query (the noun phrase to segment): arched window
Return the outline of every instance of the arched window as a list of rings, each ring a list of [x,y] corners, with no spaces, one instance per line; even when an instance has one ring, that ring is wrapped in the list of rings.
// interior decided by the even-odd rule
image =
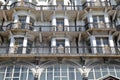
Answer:
[[[3,80],[34,80],[34,78],[31,70],[27,67],[25,67],[21,65],[18,66],[14,65],[15,66],[11,66],[1,67],[0,70],[0,79]]]
[[[55,64],[57,65],[53,65],[44,69],[44,70],[40,76],[41,77],[37,80],[82,80],[82,77],[80,72],[78,71],[80,70],[75,69],[77,68],[69,65],[59,64]]]
[[[103,65],[99,66],[95,66],[90,72],[88,77],[89,79],[90,80],[97,80],[109,75],[119,78],[120,78],[120,66],[110,65]]]

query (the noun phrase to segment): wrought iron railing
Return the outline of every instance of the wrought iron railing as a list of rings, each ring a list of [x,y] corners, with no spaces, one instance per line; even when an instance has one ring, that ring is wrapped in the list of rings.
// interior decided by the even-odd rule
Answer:
[[[27,29],[33,31],[47,32],[55,31],[56,32],[65,32],[66,31],[70,32],[83,31],[85,30],[84,26],[51,26],[53,25],[46,26],[42,25],[36,26],[31,25],[33,24],[27,23],[22,23],[19,22],[15,23],[9,23],[8,25],[4,26],[2,26],[0,31],[11,30],[16,29],[14,30],[19,29],[19,30],[22,29]]]
[[[83,4],[83,8],[90,7],[104,7],[111,6],[110,1],[106,1],[108,0],[102,1],[97,0],[95,1],[87,1]]]
[[[33,30],[33,26],[31,24],[27,23],[22,23],[18,22],[16,23],[11,23],[6,26],[6,29],[10,29],[8,30],[13,29],[24,29]]]
[[[64,32],[66,31],[71,32],[81,31],[84,31],[84,26],[43,26],[39,25],[41,26],[33,26],[40,29],[39,30],[39,31],[43,32],[50,31],[61,32],[65,31]]]
[[[52,46],[54,47],[45,46],[43,47],[38,46],[34,47],[0,47],[0,54],[49,54],[47,55],[52,54],[81,54],[88,55],[86,54],[92,55],[96,55],[94,54],[100,55],[104,55],[102,54],[109,55],[109,54],[113,55],[115,54],[116,55],[120,54],[120,47],[112,47],[108,46],[100,47],[83,46],[77,47],[69,46],[71,47],[60,47]]]
[[[116,28],[114,23],[108,23],[102,22],[98,23],[92,22],[94,23],[87,23],[85,26],[86,30],[89,29],[115,29]]]
[[[32,8],[38,10],[81,10],[82,9],[82,5],[59,5],[61,4],[57,5],[37,5],[30,2],[23,1],[21,2],[22,1],[19,1],[15,2],[10,5],[2,5],[1,4],[0,9],[9,9],[17,7],[21,7]]]

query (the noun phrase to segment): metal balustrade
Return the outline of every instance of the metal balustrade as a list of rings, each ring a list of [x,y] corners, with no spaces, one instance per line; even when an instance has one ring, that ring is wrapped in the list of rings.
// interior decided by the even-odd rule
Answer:
[[[84,26],[50,26],[52,25],[46,26],[41,26],[43,25],[35,26],[30,25],[32,24],[26,23],[22,23],[18,22],[16,23],[11,23],[5,26],[1,27],[0,31],[11,30],[16,29],[20,29],[18,30],[23,29],[27,29],[33,31],[47,32],[49,31],[50,33],[51,31],[60,32],[66,31],[71,32],[82,31],[86,30],[84,28]]]
[[[16,29],[20,29],[18,30],[23,29],[27,29],[33,31],[48,32],[52,32],[50,31],[57,32],[73,32],[84,31],[90,29],[119,29],[119,27],[115,25],[115,24],[111,22],[112,23],[88,23],[84,26],[70,26],[72,25],[66,26],[65,25],[59,26],[54,26],[50,25],[46,26],[42,25],[34,26],[28,23],[22,23],[19,22],[15,23],[9,23],[8,25],[4,26],[1,27],[0,31],[11,30]]]
[[[32,8],[38,10],[82,10],[82,5],[59,5],[61,4],[57,5],[37,5],[30,2],[22,1],[23,2],[19,1],[18,1],[16,2],[15,2],[10,5],[2,5],[1,4],[0,9],[9,9],[17,7],[21,7]]]
[[[116,28],[114,24],[115,23],[108,23],[102,22],[96,23],[92,22],[94,23],[87,23],[85,26],[86,30],[89,29],[116,29]]]
[[[83,5],[83,9],[89,7],[106,7],[111,6],[110,1],[105,0],[107,1],[101,1],[98,0],[94,1],[86,1]]]
[[[33,30],[33,26],[31,24],[27,23],[23,23],[17,22],[19,23],[11,23],[6,26],[7,31],[8,30],[13,29],[24,29]]]
[[[73,32],[76,31],[74,32],[79,31],[83,31],[84,30],[84,26],[34,26],[39,28],[39,31],[43,32],[48,31],[62,32],[65,31]]]
[[[79,54],[88,55],[86,54],[93,55],[111,55],[109,54],[114,55],[119,55],[120,53],[120,47],[112,47],[108,46],[100,47],[83,46],[77,47],[69,46],[71,47],[60,47],[52,46],[54,47],[45,46],[43,47],[38,46],[34,47],[16,47],[18,48],[14,47],[0,47],[0,54],[39,54],[37,55],[41,54],[45,55],[43,54],[49,54],[47,55],[52,54]]]

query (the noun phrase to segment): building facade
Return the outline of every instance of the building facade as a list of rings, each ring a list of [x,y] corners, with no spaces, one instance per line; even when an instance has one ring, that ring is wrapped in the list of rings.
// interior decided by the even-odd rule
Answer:
[[[0,0],[0,80],[120,80],[120,31],[120,0]]]

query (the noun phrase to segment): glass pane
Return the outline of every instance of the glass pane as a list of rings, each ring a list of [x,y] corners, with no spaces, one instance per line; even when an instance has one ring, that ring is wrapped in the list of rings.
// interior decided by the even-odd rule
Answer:
[[[62,65],[61,67],[62,71],[67,71],[67,66],[66,65]]]
[[[93,22],[97,23],[97,16],[93,16]]]
[[[107,70],[107,66],[105,65],[103,66],[101,66],[102,72],[109,72]]]
[[[12,72],[13,68],[12,66],[7,68],[7,72]]]
[[[64,19],[58,19],[56,20],[57,24],[58,25],[64,25]]]
[[[60,65],[57,65],[54,67],[55,71],[59,71],[60,69]]]
[[[104,16],[99,16],[99,20],[100,22],[104,22]]]
[[[109,43],[108,38],[103,38],[103,44],[105,45],[109,45]]]
[[[27,72],[27,68],[22,67],[22,72]]]
[[[47,72],[47,80],[53,80],[53,73],[51,72]]]
[[[49,67],[48,66],[47,71],[53,71],[53,67]]]
[[[62,76],[67,76],[67,72],[66,71],[62,71]]]
[[[101,41],[100,38],[96,38],[96,42],[97,46],[101,45]]]
[[[13,80],[19,80],[19,78],[13,78]]]
[[[99,67],[94,67],[94,71],[96,72],[100,72],[100,67],[98,66]]]
[[[4,80],[2,79],[4,79],[4,73],[0,73],[0,79]]]
[[[54,74],[54,76],[60,76],[60,71],[55,71]]]
[[[81,76],[80,72],[76,72],[76,80],[82,80],[82,76]]]
[[[4,80],[11,80],[11,78],[7,78]]]
[[[93,73],[94,72],[90,72],[89,75],[89,79],[93,79],[94,78]]]
[[[110,72],[114,72],[114,67],[112,66],[110,66],[108,67]]]
[[[75,78],[74,72],[69,72],[69,80],[74,80]]]
[[[19,77],[19,73],[14,73],[14,77]]]
[[[3,72],[5,72],[6,67],[2,67],[4,68],[0,68],[0,73]]]
[[[74,72],[74,68],[73,67],[69,67],[69,72]]]
[[[111,75],[116,76],[115,73],[116,72],[110,72]]]
[[[31,71],[30,73],[29,71],[28,80],[34,80],[34,77]]]
[[[45,80],[45,71],[43,71],[40,77],[40,80]]]
[[[55,77],[54,80],[60,80],[60,78],[59,77]]]
[[[67,77],[62,77],[62,80],[68,80]]]
[[[108,72],[102,72],[103,77],[104,76],[108,75]]]
[[[120,72],[117,71],[116,74],[117,72],[117,77],[120,77]]]
[[[8,72],[10,73],[6,73],[6,77],[12,77],[12,72]]]
[[[96,79],[100,78],[101,77],[101,73],[99,72],[95,72],[95,75]]]
[[[19,16],[19,20],[21,23],[25,23],[26,21],[26,16]]]
[[[18,67],[16,66],[14,70],[14,72],[19,72],[20,71],[20,67]]]
[[[28,73],[21,73],[21,78],[20,76],[21,79],[19,80],[26,80],[26,76],[28,76],[26,74]]]

